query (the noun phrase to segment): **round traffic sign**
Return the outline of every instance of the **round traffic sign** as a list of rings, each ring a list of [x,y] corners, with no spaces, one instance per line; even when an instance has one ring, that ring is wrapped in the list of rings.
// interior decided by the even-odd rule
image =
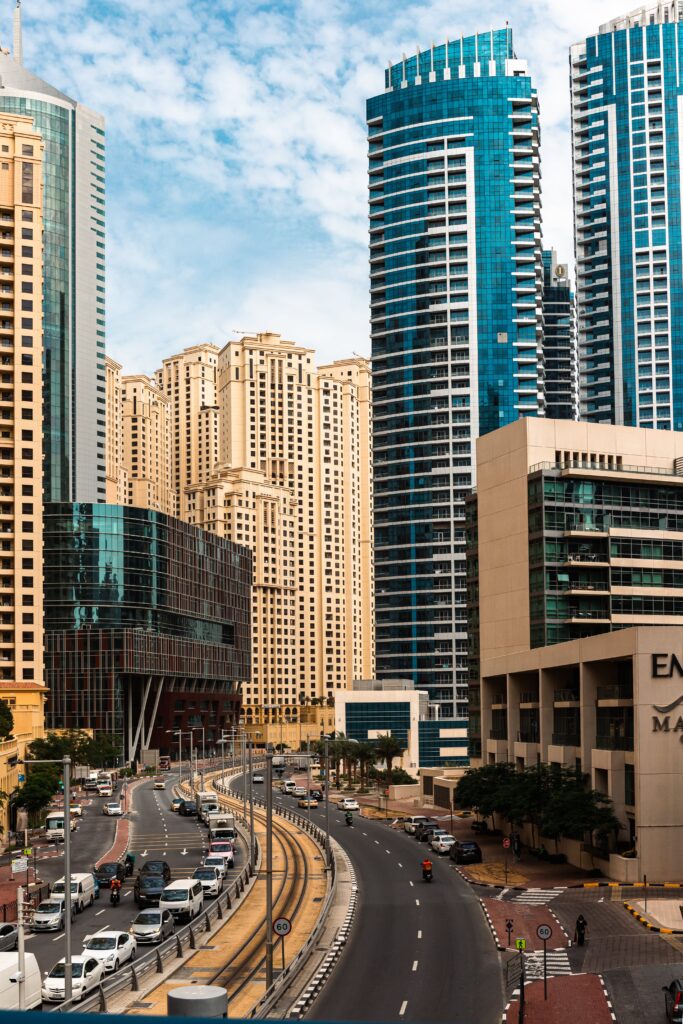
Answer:
[[[537,927],[536,933],[539,939],[546,941],[550,939],[552,935],[552,930],[550,926],[546,924],[542,924]]]
[[[511,841],[508,837],[504,838],[502,843],[503,847],[503,848],[508,849],[511,845]]]
[[[290,933],[292,928],[291,921],[285,917],[280,917],[273,922],[273,931],[279,936],[283,937]]]

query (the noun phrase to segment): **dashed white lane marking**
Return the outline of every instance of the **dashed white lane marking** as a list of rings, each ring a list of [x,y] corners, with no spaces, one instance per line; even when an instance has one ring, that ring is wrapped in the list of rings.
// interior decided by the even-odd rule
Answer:
[[[106,909],[104,909],[97,912],[96,912],[95,916],[99,916],[105,913],[106,913]]]
[[[420,900],[418,899],[415,900],[416,906],[420,906]]]
[[[407,1001],[403,1001],[403,1002],[399,1011],[399,1016],[403,1016],[405,1013],[408,1004]]]
[[[418,967],[418,962],[416,959],[413,963],[412,967],[412,971],[415,972],[417,971]]]
[[[362,833],[363,836],[367,836],[367,833],[363,832]]]
[[[379,841],[377,840],[374,841],[376,845],[379,845]]]
[[[417,934],[417,938],[420,939],[422,938],[422,931],[420,930],[418,930]]]
[[[391,852],[390,850],[386,849],[385,848],[385,852],[388,854],[392,853]]]
[[[64,937],[64,933],[62,933],[51,940],[54,942],[59,941],[63,939]]]
[[[413,881],[409,881],[409,885],[412,887],[414,887],[414,885]]]
[[[401,862],[398,862],[399,869],[400,868],[404,867],[403,866]]]

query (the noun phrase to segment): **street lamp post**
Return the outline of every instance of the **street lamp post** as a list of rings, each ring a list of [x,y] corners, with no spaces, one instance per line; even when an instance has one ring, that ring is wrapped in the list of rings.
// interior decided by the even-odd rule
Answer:
[[[330,738],[328,734],[323,735],[324,743],[325,769],[325,789],[326,807],[325,824],[326,838],[325,842],[326,864],[328,870],[331,866],[330,827],[330,771],[329,742]]]
[[[267,819],[266,836],[266,990],[268,991],[273,983],[273,934],[272,927],[273,903],[272,899],[273,891],[272,857],[273,853],[273,804],[272,781],[272,753],[267,751],[266,755],[266,815]]]

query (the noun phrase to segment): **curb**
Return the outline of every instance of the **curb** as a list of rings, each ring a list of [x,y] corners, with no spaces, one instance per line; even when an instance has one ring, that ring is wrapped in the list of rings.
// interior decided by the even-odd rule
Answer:
[[[683,934],[683,929],[671,929],[651,924],[646,918],[641,915],[639,911],[627,902],[624,902],[625,909],[640,923],[649,930],[656,933],[671,935],[679,935]]]
[[[602,975],[598,975],[599,980],[604,994],[607,1006],[610,1012],[611,1017],[614,1022],[618,1021],[617,1020],[615,1013],[614,1014],[612,1003]]]
[[[478,882],[467,876],[459,865],[455,864],[451,865],[458,874],[467,882],[472,886],[476,886],[514,892],[524,892],[528,891],[528,887],[518,886],[506,886],[501,884],[482,882]]]
[[[601,887],[643,889],[648,888],[683,889],[683,882],[648,882],[646,886],[644,882],[627,883],[607,881],[598,881],[594,882],[575,883],[566,887],[568,888],[596,888]]]
[[[355,918],[358,900],[358,890],[357,879],[353,867],[349,864],[352,882],[349,904],[343,923],[336,935],[330,950],[297,1000],[291,1007],[287,1015],[289,1019],[301,1019],[310,1005],[319,994],[337,963],[348,940]]]
[[[122,857],[128,848],[130,842],[131,832],[131,822],[129,818],[123,816],[117,818],[114,839],[108,851],[96,862],[96,866],[106,862],[117,845],[119,837],[119,829],[123,826],[124,822],[127,826],[128,832],[125,846],[121,854]],[[139,785],[148,780],[144,779],[138,779],[126,787],[126,799],[127,805],[130,798],[130,803],[125,813],[126,815],[133,810],[133,803],[132,796]]]
[[[506,947],[501,945],[494,925],[492,919],[481,898],[478,901],[484,914],[498,951],[505,951]]]

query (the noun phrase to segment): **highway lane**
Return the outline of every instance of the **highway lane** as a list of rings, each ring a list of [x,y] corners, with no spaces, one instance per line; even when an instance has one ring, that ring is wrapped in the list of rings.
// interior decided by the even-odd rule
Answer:
[[[136,853],[136,870],[147,860],[167,860],[174,879],[190,876],[201,861],[205,850],[207,831],[195,817],[183,817],[170,810],[173,778],[167,779],[164,791],[154,791],[150,782],[137,787],[135,791],[133,809],[128,815],[131,821],[130,851]],[[128,878],[123,887],[120,905],[116,908],[110,904],[110,889],[102,889],[99,900],[76,917],[72,930],[72,951],[79,954],[85,936],[103,928],[127,930],[138,911],[133,898],[133,878]],[[92,805],[84,810],[80,826],[72,836],[72,872],[91,871],[94,865],[112,846],[115,820],[101,814],[103,801],[95,798]],[[56,933],[27,933],[27,949],[37,955],[41,971],[50,969],[64,954],[64,932]],[[64,875],[63,856],[40,863],[40,874],[43,882],[53,882]],[[244,864],[244,852],[238,848],[236,855],[236,871]],[[148,947],[140,947],[140,955]]]
[[[331,832],[349,854],[356,872],[360,897],[355,926],[340,963],[306,1016],[311,1020],[447,1021],[458,1024],[499,1024],[504,1004],[499,957],[477,899],[470,887],[450,865],[451,861],[433,856],[434,880],[430,885],[422,881],[420,865],[426,849],[405,833],[392,830],[387,825],[354,815],[354,826],[348,827],[333,802],[331,809]],[[317,824],[324,826],[325,804],[310,812]],[[298,801],[276,792],[275,801],[295,809]]]

